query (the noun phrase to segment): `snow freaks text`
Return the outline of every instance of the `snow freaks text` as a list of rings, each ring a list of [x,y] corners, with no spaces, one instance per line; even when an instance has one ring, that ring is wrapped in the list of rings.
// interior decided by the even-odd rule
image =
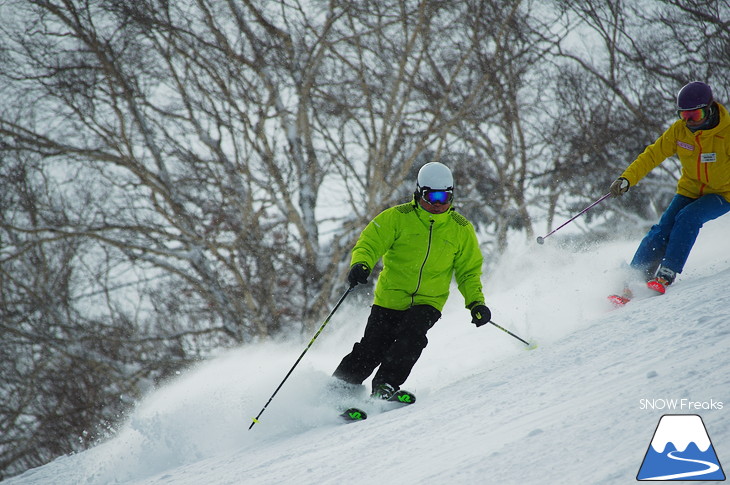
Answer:
[[[666,399],[662,398],[656,399],[641,398],[639,402],[639,406],[641,410],[660,410],[683,411],[716,410],[722,410],[724,405],[722,401],[715,401],[713,398],[708,401],[694,401],[685,398],[679,399]]]

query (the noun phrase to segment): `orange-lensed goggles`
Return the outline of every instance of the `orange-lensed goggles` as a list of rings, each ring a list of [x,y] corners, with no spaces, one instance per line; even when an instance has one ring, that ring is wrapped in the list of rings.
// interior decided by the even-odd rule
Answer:
[[[703,120],[707,116],[708,112],[708,107],[702,107],[697,109],[687,110],[678,110],[677,113],[680,119],[687,121],[697,122]]]

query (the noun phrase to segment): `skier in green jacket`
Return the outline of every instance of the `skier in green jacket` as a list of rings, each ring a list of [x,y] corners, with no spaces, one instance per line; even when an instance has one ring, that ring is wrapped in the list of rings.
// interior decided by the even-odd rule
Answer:
[[[490,310],[485,306],[481,280],[483,259],[473,225],[452,207],[454,185],[451,170],[439,162],[429,162],[420,169],[413,201],[387,209],[374,218],[362,232],[352,252],[348,281],[352,287],[366,282],[374,266],[383,257],[383,269],[377,281],[372,309],[362,338],[342,360],[333,375],[340,380],[353,385],[360,385],[380,366],[372,381],[372,397],[387,399],[404,383],[428,342],[426,334],[439,318],[449,293],[453,276],[477,327],[487,323],[491,320]]]

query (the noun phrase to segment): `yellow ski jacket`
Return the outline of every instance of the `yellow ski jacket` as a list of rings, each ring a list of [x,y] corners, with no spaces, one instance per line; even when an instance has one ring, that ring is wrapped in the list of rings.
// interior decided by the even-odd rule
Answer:
[[[481,280],[483,257],[480,250],[474,227],[467,219],[452,208],[442,214],[432,214],[426,211],[413,200],[409,203],[395,206],[385,210],[375,217],[362,232],[351,254],[351,264],[364,262],[371,270],[382,256],[383,267],[376,284],[374,304],[390,309],[403,310],[415,305],[428,304],[441,311],[449,295],[451,281],[454,276],[459,289],[465,300],[465,306],[475,302],[484,303]]]
[[[667,158],[676,154],[682,164],[682,171],[677,188],[677,193],[692,198],[697,198],[707,194],[719,194],[730,202],[730,116],[726,108],[718,103],[719,111],[719,123],[715,128],[692,133],[685,125],[684,121],[678,120],[667,129],[656,142],[649,146],[628,167],[621,176],[627,179],[632,187]]]

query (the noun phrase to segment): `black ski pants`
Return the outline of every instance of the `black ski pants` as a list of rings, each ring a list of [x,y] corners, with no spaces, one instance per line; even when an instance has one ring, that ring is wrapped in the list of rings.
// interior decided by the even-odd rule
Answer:
[[[376,367],[380,366],[372,382],[373,389],[382,384],[389,384],[398,389],[404,383],[428,342],[426,335],[428,331],[441,316],[441,312],[429,305],[417,305],[405,310],[395,310],[373,305],[362,339],[354,344],[352,352],[345,356],[335,371],[333,376],[349,383],[359,385],[372,374]]]

